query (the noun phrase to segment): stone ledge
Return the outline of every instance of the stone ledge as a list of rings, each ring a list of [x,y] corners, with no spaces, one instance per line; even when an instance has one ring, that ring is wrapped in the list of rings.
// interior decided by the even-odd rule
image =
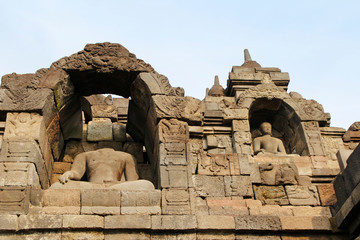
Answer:
[[[105,229],[150,229],[151,227],[151,216],[147,215],[118,215],[116,216],[105,216]]]
[[[281,230],[281,225],[280,218],[275,216],[239,216],[235,217],[235,229],[238,230],[267,230],[274,231]]]
[[[235,224],[234,217],[230,216],[212,215],[198,215],[197,218],[197,228],[200,229],[231,229],[235,229]]]
[[[155,215],[153,216],[152,217],[152,229],[155,230],[179,230],[196,229],[197,227],[196,217],[193,215]]]
[[[332,229],[330,221],[328,217],[316,216],[281,216],[280,218],[282,229],[283,230],[316,230],[331,231]]]
[[[36,229],[60,229],[62,228],[63,218],[62,216],[58,216],[52,215],[53,216],[45,215],[23,215],[19,216],[19,230]]]
[[[63,218],[63,228],[74,229],[89,229],[100,228],[100,229],[104,228],[104,217],[99,216],[83,215],[64,215]]]
[[[17,215],[0,215],[0,230],[17,230],[18,228],[18,219]]]

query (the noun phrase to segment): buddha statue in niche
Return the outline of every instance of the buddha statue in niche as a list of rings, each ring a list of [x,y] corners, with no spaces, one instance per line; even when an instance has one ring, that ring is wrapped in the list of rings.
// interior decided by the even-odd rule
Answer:
[[[85,152],[78,154],[75,158],[70,171],[68,171],[59,177],[59,182],[55,183],[51,186],[51,189],[91,189],[106,188],[124,190],[153,190],[154,186],[150,181],[144,180],[139,180],[135,165],[135,159],[131,154],[109,148],[103,148],[93,151]],[[86,172],[88,182],[80,181]]]
[[[268,153],[273,154],[286,154],[285,148],[282,141],[278,138],[272,137],[272,128],[271,124],[267,122],[263,122],[260,126],[260,130],[262,134],[262,136],[255,138],[253,142],[254,149],[254,153],[255,155],[259,155]]]

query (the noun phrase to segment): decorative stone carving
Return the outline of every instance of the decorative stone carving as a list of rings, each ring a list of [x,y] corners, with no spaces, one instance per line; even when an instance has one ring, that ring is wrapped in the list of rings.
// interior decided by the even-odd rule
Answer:
[[[271,128],[272,130],[271,124],[267,122],[263,122],[260,126],[260,129],[263,135],[263,136],[255,138],[254,141],[254,151],[255,155],[259,154],[270,153],[274,154],[281,153],[286,154],[286,152],[283,144],[281,140],[271,136],[272,133]]]
[[[254,186],[254,188],[255,198],[259,200],[264,204],[286,205],[290,204],[286,194],[283,186]]]
[[[0,215],[1,213],[12,214],[27,214],[29,209],[30,197],[30,187],[10,186],[4,187],[6,186],[0,188]]]
[[[220,97],[225,95],[224,92],[224,88],[220,85],[218,76],[216,75],[214,80],[214,84],[210,90],[209,90],[208,94],[209,96]]]
[[[168,96],[162,95],[153,95],[152,99],[156,113],[156,116],[161,119],[162,118],[170,118],[187,119],[194,122],[200,122],[202,117],[202,112],[204,112],[204,103],[199,100],[195,98],[189,97]]]
[[[320,202],[316,186],[285,186],[286,192],[288,196],[291,205],[311,205],[313,206],[320,205]]]
[[[164,119],[160,121],[159,126],[159,136],[160,142],[180,142],[187,141],[187,140],[189,136],[189,132],[187,123],[175,119],[171,119],[169,120]]]
[[[326,155],[324,147],[322,141],[318,122],[314,121],[309,121],[311,122],[302,122],[303,127],[305,131],[305,134],[306,140],[308,144],[310,155]]]
[[[190,182],[188,168],[187,166],[160,166],[161,187],[166,188],[186,188],[188,187]]]
[[[195,184],[195,189],[198,196],[205,197],[209,196],[212,197],[225,197],[224,180],[222,176],[215,176],[197,175],[193,175],[193,179]]]
[[[162,213],[165,214],[191,214],[192,209],[191,208],[190,191],[187,189],[163,189],[162,192]]]
[[[239,159],[238,158],[237,154],[221,154],[201,153],[200,158],[198,166],[198,174],[207,175],[240,175]]]
[[[42,122],[42,118],[39,114],[35,113],[29,113],[23,112],[21,113],[7,113],[7,118],[4,139],[30,139],[30,140],[34,139],[39,140],[40,138],[41,126]]]
[[[187,165],[186,154],[186,144],[184,143],[161,143],[160,146],[160,164],[163,165]]]
[[[253,192],[251,178],[250,176],[226,176],[224,177],[225,187],[225,196],[230,197],[240,196],[241,197],[251,197],[253,196]]]
[[[135,168],[135,160],[133,156],[127,153],[118,151],[109,148],[99,149],[99,150],[81,153],[75,157],[71,170],[64,173],[59,179],[60,183],[53,184],[51,188],[55,189],[60,188],[88,188],[93,189],[106,187],[123,190],[151,190],[155,188],[152,183],[146,180],[138,180],[138,175]],[[88,182],[82,182],[80,181],[85,173],[86,172]],[[78,180],[76,181],[69,181],[71,180]]]
[[[260,170],[260,174],[262,181],[263,184],[270,185],[285,185],[289,184],[294,185],[298,184],[299,178],[299,174],[298,174],[296,166],[293,164],[285,163],[287,164],[277,164],[267,163],[263,163],[259,165]]]
[[[39,177],[40,183],[43,189],[48,188],[50,182],[51,176],[48,174],[45,163],[38,145],[35,141],[22,141],[4,141],[3,148],[1,149],[1,153],[0,162],[6,162],[31,163],[35,164],[36,170]]]
[[[110,118],[113,122],[117,121],[118,113],[117,114],[117,109],[114,105],[102,104],[98,104],[96,105],[92,105],[91,108],[93,118]]]

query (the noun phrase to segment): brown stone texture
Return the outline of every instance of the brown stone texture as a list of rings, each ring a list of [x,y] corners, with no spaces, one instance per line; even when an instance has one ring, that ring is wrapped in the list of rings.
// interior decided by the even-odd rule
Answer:
[[[48,189],[44,191],[43,198],[43,206],[44,204],[43,211],[47,214],[57,215],[60,214],[80,214],[80,190],[72,189]]]
[[[280,218],[276,216],[239,216],[235,217],[235,226],[236,230],[270,230],[274,231],[282,229],[281,228]]]
[[[224,177],[225,189],[225,196],[229,197],[230,196],[253,197],[253,191],[251,177],[249,176],[226,176]]]
[[[151,227],[151,216],[147,215],[119,215],[117,216],[105,216],[105,229],[150,229]]]
[[[65,172],[70,170],[71,166],[71,163],[65,162],[54,162],[54,167],[53,174],[61,174],[65,173]]]
[[[167,188],[167,187],[176,188],[187,188],[190,181],[189,178],[189,171],[187,166],[160,166],[160,168],[161,186]]]
[[[223,177],[219,176],[212,176],[198,175],[194,175],[193,178],[195,186],[195,190],[198,196],[207,197],[205,196],[216,197],[221,197],[225,196],[224,181]]]
[[[284,188],[283,186],[254,186],[254,188],[255,198],[259,200],[264,204],[289,205],[289,201]]]
[[[14,215],[1,215],[0,218],[0,230],[17,230],[18,228],[18,216]],[[1,238],[1,234],[0,236]]]
[[[296,216],[281,216],[280,218],[282,231],[283,230],[327,230],[327,231],[331,230],[331,225],[328,217],[316,216],[302,216],[304,217]]]
[[[250,206],[249,209],[250,215],[267,216],[292,216],[293,214],[293,212],[291,208],[287,206],[271,205],[265,205],[263,206]]]
[[[293,205],[310,205],[314,206],[316,205],[320,205],[319,197],[318,195],[316,186],[312,186],[308,187],[309,186],[285,186],[285,189],[289,199],[290,204]]]
[[[46,215],[21,215],[18,220],[19,222],[19,230],[36,229],[51,229],[53,230],[62,228],[62,223],[63,219],[62,216]]]
[[[104,228],[104,217],[99,216],[81,215],[64,215],[63,218],[63,228],[72,229],[89,229]]]
[[[174,142],[176,143],[161,143],[160,146],[160,164],[163,165],[185,165],[187,164],[186,153],[186,144],[184,143],[178,143]]]
[[[0,187],[0,213],[11,214],[27,214],[29,209],[30,194],[30,190],[29,187],[12,186],[9,186],[5,187]]]
[[[197,222],[198,224],[197,229],[234,229],[235,227],[235,222],[233,217],[231,216],[226,216],[202,215],[198,215],[197,218]]]
[[[160,214],[161,212],[160,204],[161,198],[161,190],[154,190],[152,191],[121,191],[121,214]]]
[[[162,192],[162,213],[165,214],[190,214],[192,210],[191,207],[190,191],[187,189],[163,189]]]
[[[337,201],[333,184],[320,184],[316,186],[319,194],[320,202],[321,200],[321,205],[325,206],[329,206],[334,205]]]
[[[99,118],[97,119],[93,119],[93,121],[90,121],[88,125],[87,134],[87,140],[90,141],[109,141],[113,140],[112,124],[110,119],[106,118]]]
[[[221,198],[214,197],[212,198],[208,197],[206,200],[209,210],[209,214],[214,215],[228,215],[232,216],[243,215],[248,215],[249,213],[245,200],[241,199]]]
[[[152,229],[155,230],[181,230],[194,229],[197,227],[197,223],[196,218],[194,215],[158,215],[160,216],[155,215],[153,216],[152,217]]]
[[[120,215],[120,190],[112,189],[81,189],[81,214],[85,214],[112,215]]]

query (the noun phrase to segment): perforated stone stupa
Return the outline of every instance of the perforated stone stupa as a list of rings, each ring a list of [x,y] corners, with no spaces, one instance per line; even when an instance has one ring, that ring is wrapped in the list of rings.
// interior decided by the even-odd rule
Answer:
[[[170,86],[169,80],[118,43],[87,44],[84,50],[54,62],[49,68],[40,69],[33,74],[10,74],[2,77],[0,92],[0,131],[1,137],[0,168],[0,239],[259,239],[284,240],[307,239],[347,239],[356,237],[358,225],[349,230],[348,218],[342,207],[358,183],[352,185],[344,196],[334,191],[333,180],[349,163],[345,160],[357,158],[352,153],[360,141],[357,123],[347,130],[330,126],[330,114],[325,112],[322,105],[313,100],[304,99],[299,93],[286,91],[290,80],[288,73],[274,67],[263,67],[251,58],[249,52],[245,49],[245,62],[240,66],[233,66],[225,90],[217,76],[202,100],[184,95],[184,89]],[[106,96],[102,94],[114,94],[122,97]]]

